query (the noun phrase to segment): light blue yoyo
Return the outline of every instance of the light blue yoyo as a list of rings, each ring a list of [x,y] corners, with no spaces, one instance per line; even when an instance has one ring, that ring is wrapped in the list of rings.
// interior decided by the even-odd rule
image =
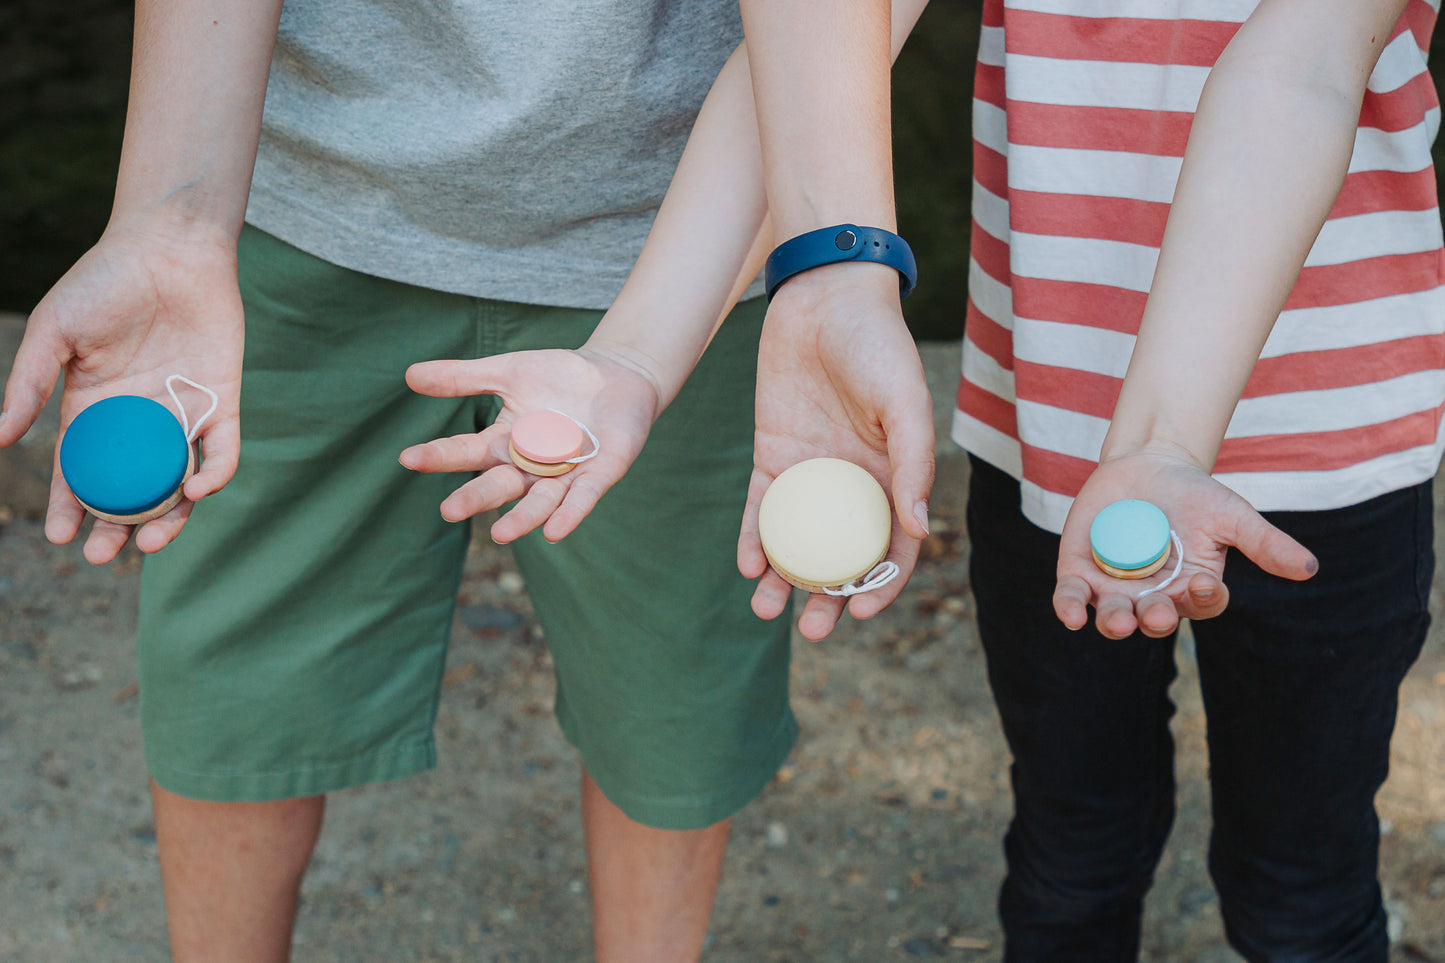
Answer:
[[[1133,579],[1144,578],[1158,571],[1167,561],[1171,544],[1170,526],[1167,517],[1158,507],[1147,501],[1129,499],[1114,502],[1098,513],[1090,527],[1091,546],[1096,563],[1105,573],[1118,578]]]
[[[123,395],[100,400],[81,411],[70,423],[60,443],[60,469],[69,488],[86,509],[99,518],[124,524],[136,525],[167,512],[181,500],[183,483],[194,469],[194,452],[181,421],[165,406],[147,397]]]

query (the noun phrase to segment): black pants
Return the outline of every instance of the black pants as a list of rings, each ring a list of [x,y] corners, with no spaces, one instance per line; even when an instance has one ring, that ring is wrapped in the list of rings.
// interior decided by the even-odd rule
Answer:
[[[1269,576],[1231,549],[1224,576],[1232,597],[1223,616],[1193,624],[1208,731],[1213,814],[1209,861],[1230,943],[1249,961],[1386,961],[1386,919],[1377,878],[1379,829],[1372,801],[1387,772],[1399,683],[1420,651],[1428,624],[1427,602],[1433,568],[1431,488],[1425,483],[1337,511],[1269,513],[1268,519],[1317,554],[1321,569],[1310,582],[1295,583]],[[1167,726],[1174,709],[1165,691],[1175,676],[1173,639],[1106,640],[1090,627],[1071,633],[1056,620],[1051,605],[1059,538],[1029,523],[1021,514],[1017,481],[974,458],[967,517],[972,547],[970,570],[990,682],[1010,748],[1016,814],[1004,842],[1009,871],[999,899],[1009,963],[1127,961],[1137,959],[1142,904],[1174,815],[1173,747]]]

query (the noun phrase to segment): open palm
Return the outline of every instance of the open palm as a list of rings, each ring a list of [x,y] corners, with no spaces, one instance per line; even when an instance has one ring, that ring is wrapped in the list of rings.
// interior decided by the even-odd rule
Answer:
[[[1086,482],[1071,507],[1062,535],[1053,607],[1062,623],[1078,630],[1088,621],[1087,606],[1095,607],[1097,629],[1108,638],[1124,638],[1137,629],[1155,638],[1172,633],[1181,617],[1198,619],[1216,616],[1226,608],[1229,594],[1223,580],[1226,551],[1235,546],[1266,572],[1298,581],[1312,577],[1318,565],[1310,551],[1263,519],[1244,498],[1218,482],[1189,458],[1158,452],[1139,452],[1103,461]],[[1178,577],[1163,590],[1142,594],[1165,579],[1178,560],[1173,558],[1159,575],[1140,581],[1113,579],[1093,562],[1088,531],[1097,513],[1114,501],[1136,497],[1153,503],[1164,512],[1183,547],[1184,562]]]
[[[239,447],[239,396],[244,328],[233,250],[226,242],[194,243],[109,233],[62,278],[32,312],[5,391],[4,417],[0,419],[0,448],[19,440],[38,415],[63,371],[65,378],[61,404],[61,437],[78,412],[104,398],[127,393],[152,398],[173,409],[164,385],[169,375],[180,374],[217,392],[219,406],[198,435],[205,461],[184,486],[185,498],[172,511],[143,525],[136,534],[136,544],[145,552],[156,552],[176,537],[189,515],[193,502],[222,488],[235,472]],[[58,446],[46,524],[46,536],[55,543],[68,543],[77,535],[86,514],[58,471]],[[132,527],[97,519],[84,548],[85,558],[100,565],[113,559],[131,535]],[[193,422],[208,402],[181,391]]]
[[[458,521],[520,499],[517,504],[492,526],[491,535],[499,543],[510,542],[541,526],[546,539],[558,541],[575,529],[601,498],[625,473],[641,451],[659,411],[659,390],[650,376],[623,353],[587,346],[577,350],[532,350],[472,360],[441,360],[416,364],[407,370],[407,383],[419,393],[439,397],[462,397],[481,394],[498,394],[505,404],[493,424],[481,432],[436,439],[407,449],[400,455],[403,466],[423,472],[480,472],[479,476],[462,485],[442,503],[441,512],[448,520]],[[508,454],[511,424],[522,413],[546,408],[560,411],[591,430],[598,440],[598,455],[560,476],[540,478],[515,467]]]
[[[900,566],[900,577],[884,587],[846,599],[811,593],[798,624],[804,636],[817,641],[833,629],[845,606],[857,619],[874,615],[897,597],[916,562],[921,539],[927,534],[926,502],[933,478],[934,447],[931,403],[918,353],[899,311],[896,273],[877,265],[847,264],[800,275],[781,288],[769,309],[759,349],[754,466],[739,543],[738,563],[743,575],[760,580],[753,599],[753,610],[762,618],[775,618],[785,610],[792,587],[768,567],[757,532],[758,509],[763,493],[780,472],[808,458],[833,457],[853,462],[867,469],[890,495],[896,517],[886,557]]]

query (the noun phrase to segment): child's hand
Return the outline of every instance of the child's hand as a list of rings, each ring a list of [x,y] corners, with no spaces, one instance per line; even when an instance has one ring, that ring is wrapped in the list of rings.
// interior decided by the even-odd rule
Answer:
[[[820,268],[795,277],[779,290],[770,307],[760,344],[753,474],[739,542],[738,565],[744,576],[760,579],[752,601],[754,612],[764,619],[776,618],[785,608],[793,587],[769,567],[758,534],[758,512],[763,493],[779,473],[799,462],[813,457],[836,457],[867,468],[889,494],[895,515],[887,558],[900,566],[899,576],[886,586],[847,599],[811,592],[798,623],[802,635],[816,641],[828,636],[846,606],[855,619],[872,616],[896,599],[914,568],[926,529],[926,501],[934,477],[932,407],[919,355],[899,311],[897,274],[889,267],[866,264],[845,264]]]
[[[174,410],[164,385],[169,374],[181,374],[217,392],[218,407],[199,432],[205,463],[184,483],[184,498],[175,508],[135,529],[136,544],[143,552],[157,552],[178,535],[196,501],[221,489],[235,473],[239,449],[239,397],[244,329],[232,240],[217,238],[181,238],[174,230],[112,229],[59,281],[32,312],[5,390],[4,413],[0,420],[0,448],[16,442],[27,431],[47,401],[62,370],[66,373],[61,404],[61,434],[80,411],[103,398],[126,394],[149,397]],[[62,545],[74,539],[87,515],[60,473],[58,445],[45,529],[47,539]],[[101,565],[116,557],[135,527],[97,519],[84,546],[85,559]],[[179,390],[193,423],[205,406],[190,389]]]
[[[541,525],[546,539],[557,542],[573,531],[607,490],[623,476],[641,450],[659,411],[657,382],[644,361],[616,347],[588,344],[577,350],[545,350],[523,351],[474,360],[439,360],[410,366],[406,381],[416,392],[437,397],[456,397],[484,394],[498,394],[505,404],[494,423],[482,432],[438,439],[406,449],[399,458],[404,467],[423,472],[481,472],[442,501],[441,514],[455,522],[519,499],[519,503],[494,523],[490,535],[497,543],[509,543]],[[511,423],[522,413],[549,408],[559,410],[588,428],[599,440],[599,454],[559,477],[537,477],[513,465],[508,453]]]
[[[1227,547],[1234,546],[1266,572],[1293,580],[1306,580],[1316,573],[1318,563],[1307,549],[1262,518],[1242,497],[1214,479],[1183,452],[1140,451],[1112,457],[1101,463],[1082,488],[1069,513],[1063,529],[1053,604],[1057,616],[1069,629],[1080,629],[1088,622],[1087,605],[1095,607],[1097,629],[1108,638],[1121,639],[1138,630],[1151,637],[1164,637],[1176,628],[1180,618],[1203,619],[1220,614],[1228,604],[1228,591],[1222,580]],[[1113,578],[1101,571],[1092,557],[1089,530],[1095,516],[1109,504],[1128,497],[1150,501],[1164,512],[1183,546],[1184,563],[1179,575],[1165,590],[1139,595],[1168,576],[1178,560],[1172,555],[1160,573],[1139,581]]]

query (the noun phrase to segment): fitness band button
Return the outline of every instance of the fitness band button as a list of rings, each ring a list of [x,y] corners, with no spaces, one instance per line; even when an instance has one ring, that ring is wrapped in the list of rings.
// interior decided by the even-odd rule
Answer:
[[[839,233],[835,238],[835,246],[841,251],[847,251],[852,249],[857,243],[857,237],[852,231],[844,230]]]

